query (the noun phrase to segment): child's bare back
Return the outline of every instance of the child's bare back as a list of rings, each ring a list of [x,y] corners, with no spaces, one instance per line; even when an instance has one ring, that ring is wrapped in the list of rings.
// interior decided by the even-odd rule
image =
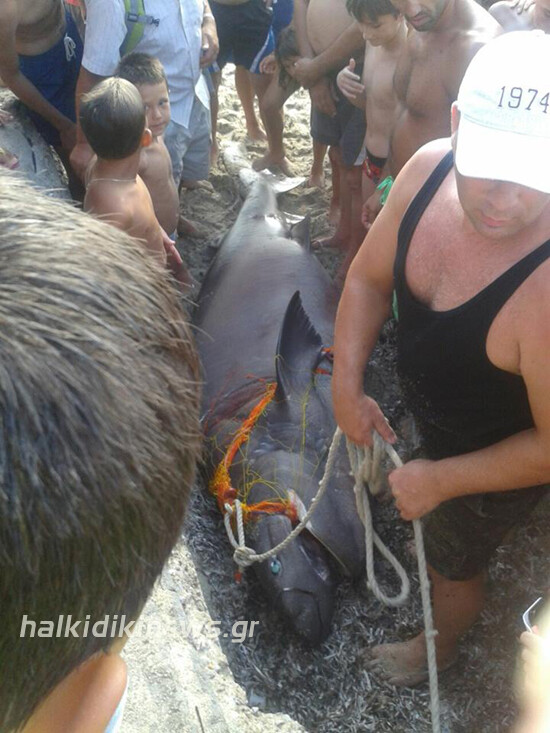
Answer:
[[[143,241],[147,249],[162,265],[166,265],[166,255],[161,232],[147,187],[139,175],[134,178],[120,179],[96,176],[93,163],[89,173],[84,202],[84,210],[118,227],[137,239]]]

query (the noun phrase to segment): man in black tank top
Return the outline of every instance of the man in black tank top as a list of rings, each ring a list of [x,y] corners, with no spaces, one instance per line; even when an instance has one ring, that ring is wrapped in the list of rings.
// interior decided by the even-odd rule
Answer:
[[[485,566],[507,532],[528,514],[550,483],[550,370],[546,362],[550,349],[550,123],[550,37],[535,31],[506,34],[489,43],[475,56],[466,73],[452,112],[453,138],[427,144],[408,162],[349,270],[336,321],[333,393],[337,421],[352,442],[371,445],[373,429],[391,443],[396,438],[375,401],[363,393],[363,371],[385,319],[389,316],[393,289],[398,299],[398,363],[404,391],[423,436],[426,459],[411,461],[388,476],[396,505],[405,520],[423,517],[427,557],[432,581],[438,662],[441,669],[453,663],[459,638],[474,623],[483,606]],[[427,677],[425,638],[422,633],[407,643],[382,645],[372,651],[373,663],[393,684],[412,685]]]

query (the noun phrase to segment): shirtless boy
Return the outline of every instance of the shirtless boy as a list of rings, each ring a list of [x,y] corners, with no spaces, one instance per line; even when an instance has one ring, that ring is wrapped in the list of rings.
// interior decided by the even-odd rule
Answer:
[[[524,11],[520,15],[508,0],[503,0],[494,4],[489,8],[489,12],[500,24],[506,31],[517,30],[529,30],[538,29],[542,30],[546,33],[550,33],[550,0],[536,0]]]
[[[363,189],[363,201],[368,199],[387,172],[386,165],[389,152],[391,131],[394,125],[397,103],[393,82],[396,65],[406,43],[407,29],[403,18],[388,0],[347,0],[347,9],[351,16],[355,18],[366,42],[362,81],[355,72],[355,61],[351,58],[350,65],[340,72],[337,79],[338,87],[351,103],[364,108],[366,116],[366,159],[364,164]],[[362,224],[367,225],[365,218]]]
[[[152,143],[141,149],[139,174],[148,188],[153,204],[156,216],[163,229],[169,234],[175,233],[179,215],[179,199],[177,187],[173,178],[171,161],[169,153],[164,142],[164,133],[170,121],[170,105],[167,81],[162,64],[158,59],[143,53],[132,53],[122,58],[116,73],[119,77],[128,80],[137,87],[145,106],[146,124],[152,135]]]
[[[339,94],[335,82],[337,73],[347,62],[351,55],[362,60],[364,53],[364,42],[360,31],[347,12],[344,0],[295,0],[294,25],[302,58],[296,62],[294,76],[301,85],[309,89],[312,103],[311,132],[314,142],[330,146],[329,155],[332,167],[333,195],[337,191],[338,201],[331,202],[340,206],[340,216],[337,229],[334,236],[317,241],[319,246],[338,246],[345,255],[338,277],[342,278],[364,235],[364,230],[361,223],[361,156],[365,134],[364,115]]]
[[[388,199],[350,268],[337,314],[333,390],[336,420],[348,437],[357,444],[372,444],[372,429],[391,443],[396,438],[375,401],[363,392],[363,371],[384,322],[390,312],[393,289],[398,297],[397,359],[405,400],[417,422],[426,458],[409,462],[388,476],[395,503],[404,520],[423,518],[426,553],[431,578],[438,667],[447,667],[455,660],[459,638],[471,627],[483,608],[485,571],[490,558],[507,533],[527,516],[550,484],[550,373],[547,366],[550,313],[550,145],[549,83],[550,37],[540,32],[515,32],[492,40],[474,57],[464,77],[452,114],[453,138],[434,141],[415,154],[396,179]],[[394,684],[413,685],[427,677],[425,639],[423,633],[408,641],[372,649],[373,665]]]
[[[0,0],[0,74],[6,85],[25,104],[37,128],[47,142],[55,147],[68,168],[68,156],[74,145],[76,136],[74,95],[82,56],[82,42],[72,16],[66,11],[62,0]]]
[[[82,98],[80,106],[80,122],[89,144],[97,157],[93,159],[86,176],[86,193],[83,209],[105,220],[143,242],[150,254],[162,265],[166,264],[166,257],[163,232],[157,220],[150,195],[144,182],[138,174],[141,157],[141,149],[150,145],[152,141],[151,131],[146,126],[144,103],[137,88],[127,80],[114,77],[102,82]]]

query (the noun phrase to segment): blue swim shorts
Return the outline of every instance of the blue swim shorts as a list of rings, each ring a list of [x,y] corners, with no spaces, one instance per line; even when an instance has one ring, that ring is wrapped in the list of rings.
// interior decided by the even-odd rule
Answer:
[[[76,121],[75,104],[75,93],[83,52],[83,43],[71,14],[66,11],[66,27],[65,32],[58,42],[50,49],[44,53],[33,56],[19,55],[19,66],[22,73],[58,111],[74,122]],[[59,147],[61,142],[58,130],[42,117],[33,111],[28,109],[29,115],[37,128],[48,144]]]

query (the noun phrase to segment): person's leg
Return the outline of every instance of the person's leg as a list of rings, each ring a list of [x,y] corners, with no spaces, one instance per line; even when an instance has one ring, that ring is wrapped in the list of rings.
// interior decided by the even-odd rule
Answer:
[[[255,91],[250,72],[242,66],[237,65],[235,69],[235,85],[244,112],[247,131],[247,133],[251,140],[259,142],[267,139],[257,120],[254,108],[254,101]]]
[[[286,153],[283,140],[284,120],[283,105],[295,89],[291,86],[284,90],[279,83],[278,70],[271,78],[267,87],[259,97],[260,112],[267,136],[268,144],[268,152],[253,161],[253,168],[258,171],[262,170],[271,166],[275,166],[288,176],[294,175],[289,162],[286,157]]]
[[[445,578],[430,567],[429,571],[432,584],[434,627],[438,632],[435,638],[438,668],[442,670],[451,665],[456,657],[457,647],[460,638],[474,623],[482,610],[484,597],[484,576],[480,574],[466,581],[452,581]],[[370,653],[372,657],[370,668],[382,673],[390,683],[400,686],[415,685],[427,678],[427,657],[425,636],[423,632],[407,642],[381,645],[373,648]]]
[[[308,181],[308,185],[313,187],[324,188],[324,161],[327,150],[327,145],[318,142],[313,139],[313,160],[310,175]],[[337,222],[331,220],[331,215],[329,212],[329,220],[332,224]]]
[[[332,178],[332,195],[329,212],[329,221],[331,215],[336,209],[339,213],[336,230],[333,235],[315,240],[313,248],[328,247],[338,248],[347,253],[351,234],[352,201],[347,178],[347,168],[343,165],[341,148],[333,144],[329,148],[329,159],[331,164]]]
[[[212,86],[210,89],[210,102],[211,124],[211,141],[210,164],[212,166],[216,165],[219,154],[219,150],[217,138],[217,122],[219,110],[219,103],[218,92],[221,81],[221,71],[209,71]]]
[[[185,149],[182,155],[182,162],[181,183],[187,188],[196,188],[199,181],[206,181],[209,175],[211,139],[210,126],[210,112],[196,96],[195,98],[189,124],[188,136]],[[177,230],[181,236],[204,236],[204,232],[199,226],[180,215]]]
[[[350,202],[349,240],[345,258],[340,267],[337,278],[343,285],[349,267],[355,256],[365,236],[366,232],[361,220],[362,206],[362,190],[361,186],[362,170],[362,165],[357,165],[350,168],[344,167],[345,174],[346,186]]]

